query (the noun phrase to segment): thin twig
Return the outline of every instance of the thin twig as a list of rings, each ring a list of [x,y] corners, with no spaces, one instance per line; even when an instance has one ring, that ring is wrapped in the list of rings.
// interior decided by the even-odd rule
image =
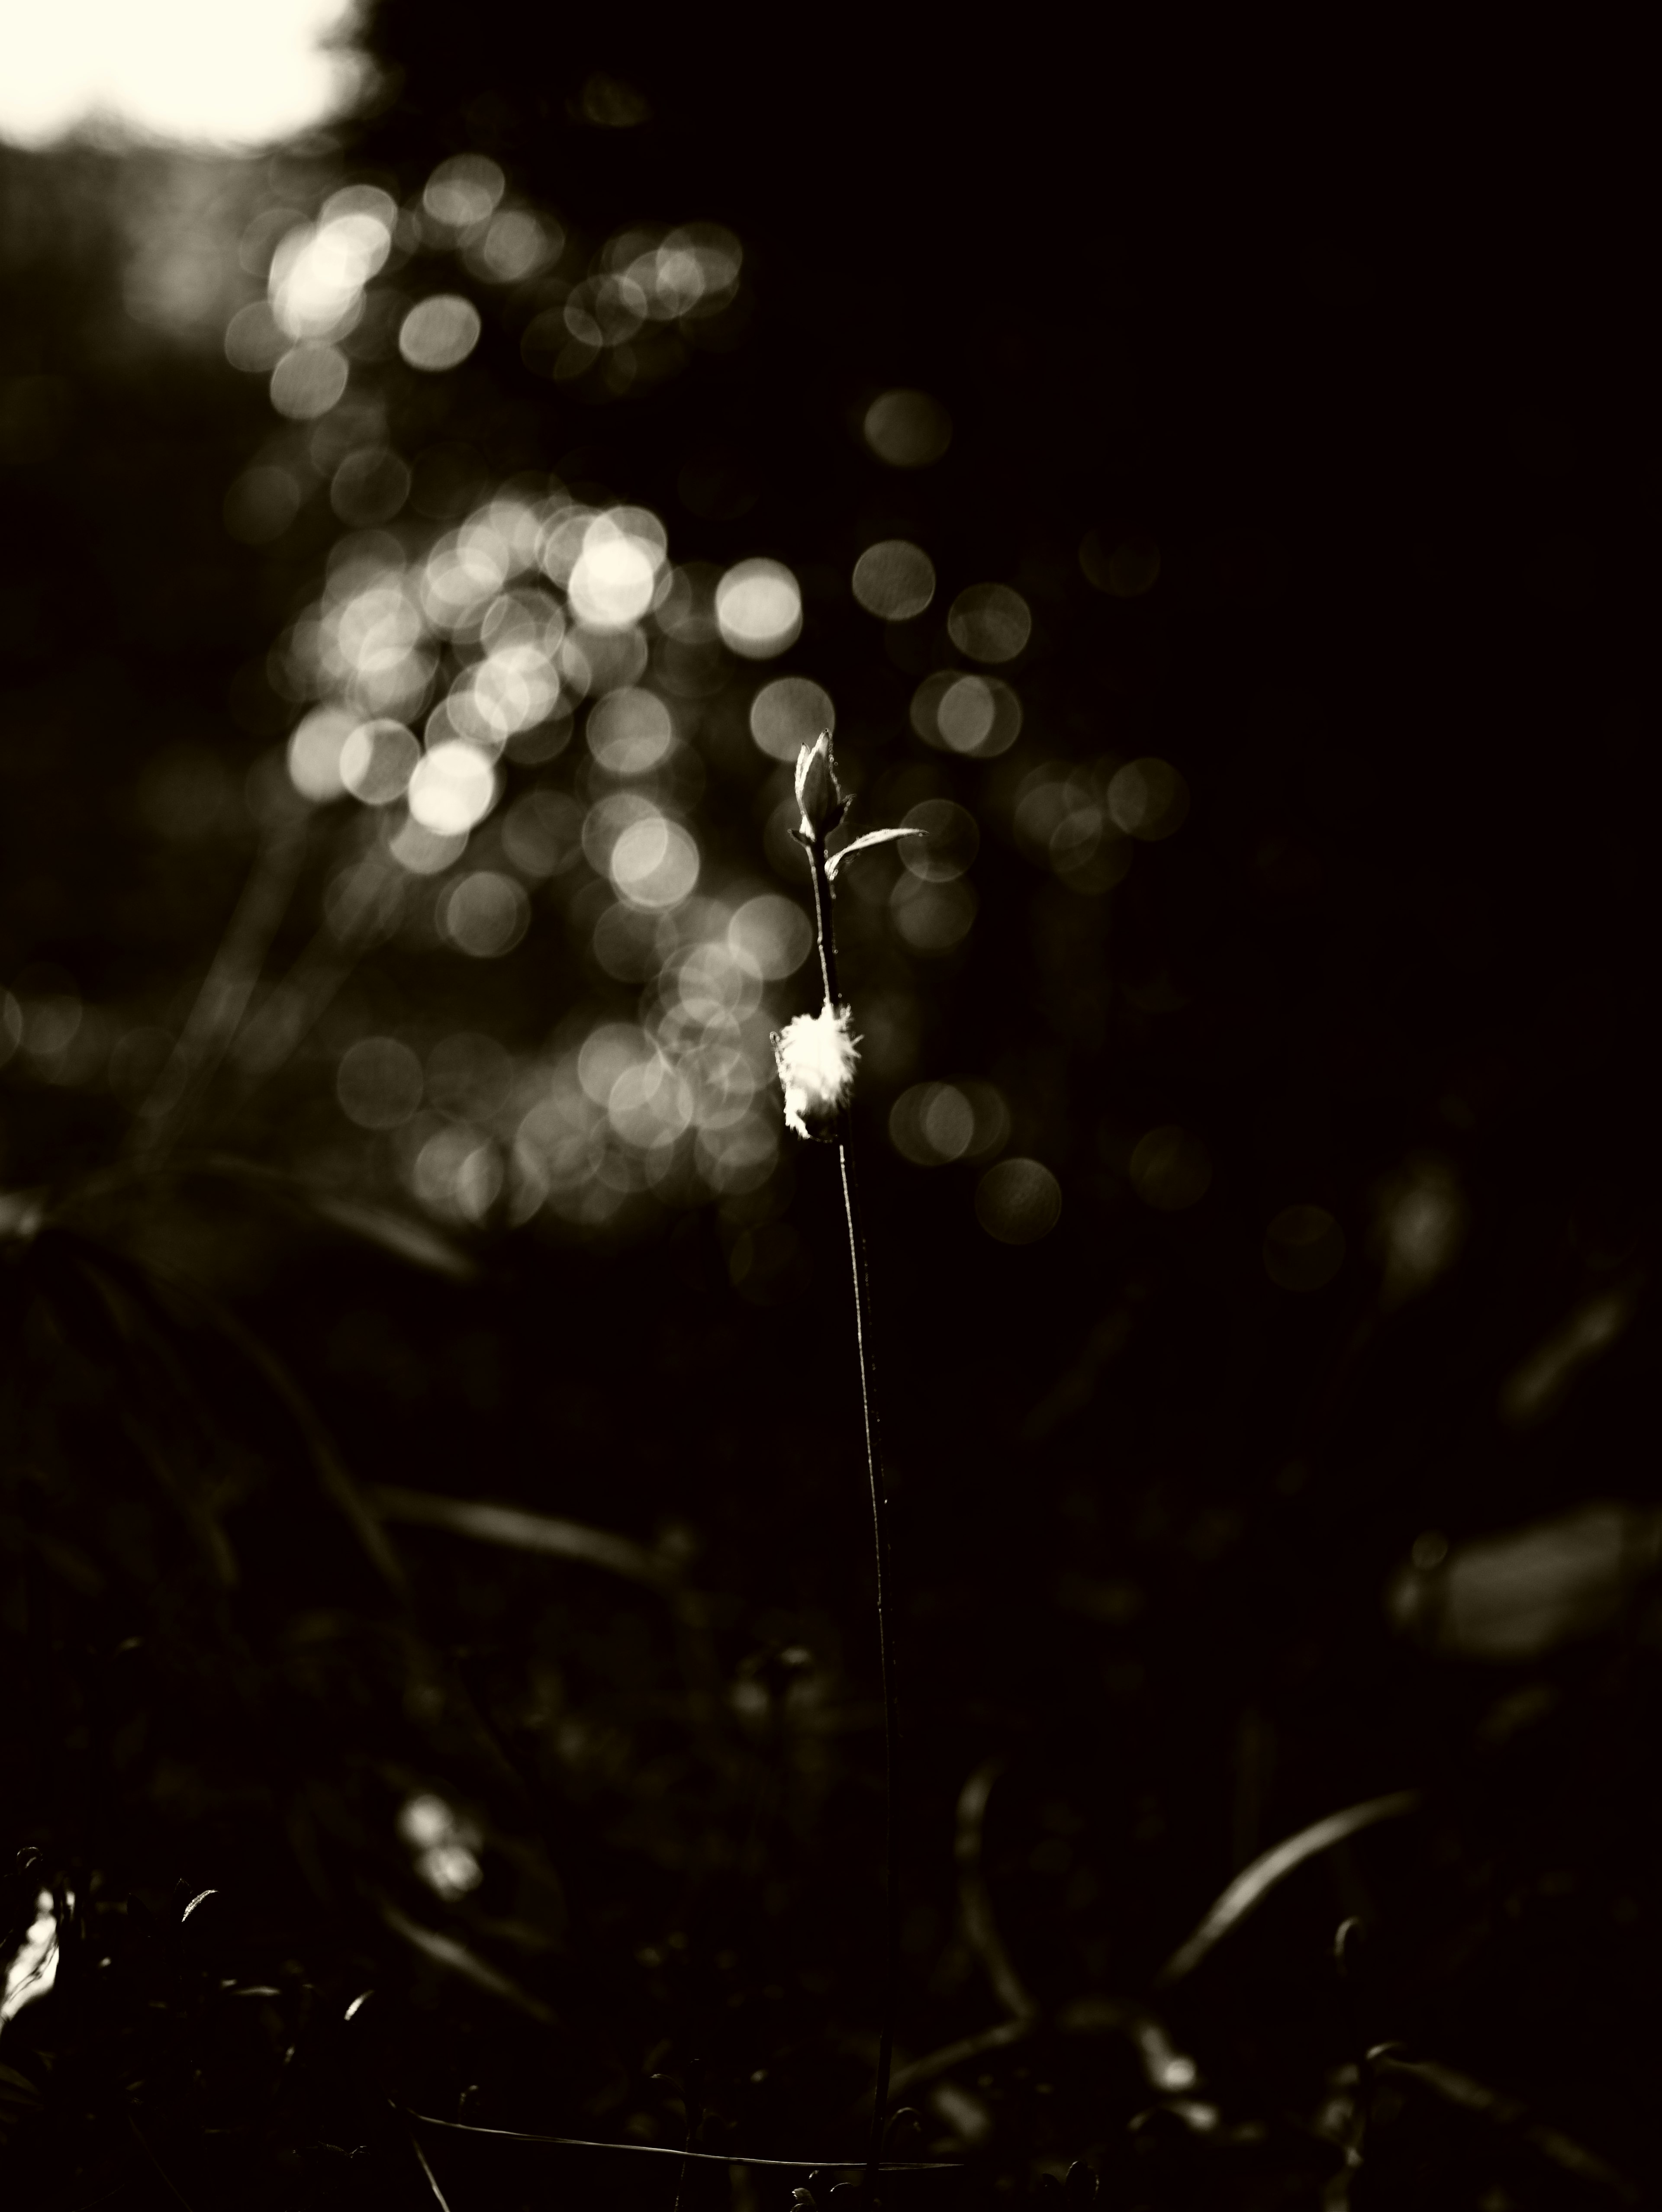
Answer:
[[[407,2138],[441,2212],[450,2212],[450,2207],[416,2132],[411,2117],[402,2112],[392,2098],[387,2100],[403,2121]]]
[[[545,2134],[480,2126],[475,2124],[446,2120],[403,2107],[411,2120],[447,2131],[551,2147],[618,2154],[629,2158],[672,2159],[693,2165],[729,2167],[735,2165],[776,2171],[850,2172],[860,2171],[858,2160],[801,2157],[788,2158],[751,2156],[730,2151],[715,2152],[680,2149],[670,2146],[569,2138]],[[950,2172],[961,2170],[962,2160],[884,2160],[880,2166],[884,2172]]]

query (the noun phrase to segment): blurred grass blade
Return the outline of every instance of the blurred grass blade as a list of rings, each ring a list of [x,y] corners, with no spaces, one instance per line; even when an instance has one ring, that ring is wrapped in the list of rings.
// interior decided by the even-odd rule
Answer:
[[[1617,1503],[1595,1502],[1548,1520],[1462,1543],[1428,1565],[1417,1555],[1398,1570],[1385,1589],[1386,1610],[1395,1625],[1443,1656],[1510,1665],[1537,1659],[1571,1641],[1591,1637],[1617,1625],[1634,1594],[1662,1565],[1662,1511]]]
[[[311,1206],[324,1219],[353,1235],[379,1246],[394,1257],[430,1269],[460,1281],[472,1281],[478,1272],[472,1261],[429,1224],[391,1208],[312,1194]]]
[[[4,2147],[12,2135],[36,2121],[43,2101],[39,2087],[27,2076],[8,2065],[0,2063],[0,2148]]]
[[[240,1183],[382,1249],[393,1256],[464,1282],[475,1279],[479,1271],[472,1260],[430,1222],[391,1206],[372,1204],[321,1189],[305,1177],[268,1164],[228,1154],[214,1153],[193,1158],[189,1164],[193,1174]]]
[[[967,1939],[985,1967],[996,1995],[1010,2014],[1023,2021],[1035,2016],[1038,2007],[1013,1965],[999,1932],[982,1869],[982,1843],[986,1808],[991,1790],[1001,1770],[1001,1762],[992,1759],[977,1768],[965,1784],[958,1803],[955,1847],[960,1905]]]
[[[338,922],[321,928],[247,1023],[236,1042],[235,1058],[245,1094],[280,1069],[320,1020],[362,957],[395,926],[409,878],[396,864],[379,860]]]
[[[1189,1973],[1225,1936],[1258,1904],[1266,1893],[1301,1863],[1379,1821],[1412,1812],[1420,1803],[1420,1793],[1409,1790],[1366,1802],[1319,1820],[1266,1851],[1233,1879],[1187,1940],[1172,1954],[1156,1978],[1156,1986],[1166,1986]]]
[[[119,1426],[190,1531],[222,1588],[234,1588],[240,1577],[236,1558],[216,1509],[210,1470],[226,1456],[223,1437],[204,1398],[170,1340],[166,1315],[153,1283],[113,1253],[95,1251],[72,1232],[56,1230],[39,1241],[35,1250],[52,1266],[52,1289],[61,1294],[77,1284],[91,1294],[92,1305],[74,1296],[60,1307],[70,1341],[78,1341],[69,1322],[96,1309],[107,1325],[95,1341],[80,1341],[80,1349],[123,1375],[129,1389],[116,1399]]]
[[[216,1514],[193,1486],[180,1477],[173,1459],[143,1420],[129,1409],[120,1415],[121,1430],[191,1529],[222,1589],[234,1589],[240,1578],[238,1564],[230,1541]]]
[[[411,1921],[389,1899],[378,1899],[379,1910],[388,1928],[429,1960],[471,1981],[477,1987],[508,2002],[542,2025],[551,2027],[557,2023],[553,2009],[456,1939]]]
[[[393,1486],[380,1486],[368,1493],[378,1513],[385,1520],[443,1529],[486,1543],[578,1560],[636,1581],[662,1588],[675,1580],[673,1570],[647,1548],[612,1532],[510,1506],[461,1499]]]
[[[148,1129],[148,1150],[161,1150],[171,1140],[216,1069],[241,1022],[274,936],[289,906],[304,854],[310,810],[303,808],[268,824],[240,898],[174,1048],[141,1109],[138,1126]]]
[[[894,2067],[889,2083],[890,2097],[897,2096],[904,2087],[929,2081],[986,2053],[1019,2042],[1033,2032],[1038,2024],[1036,2014],[1007,2020],[990,2028],[940,2048],[910,2063]],[[872,2093],[868,2087],[859,2102],[861,2112],[869,2108]]]
[[[1175,2045],[1163,2023],[1138,2005],[1099,1996],[1087,1996],[1066,2004],[1054,2014],[1054,2025],[1063,2033],[1125,2033],[1131,2040],[1148,2083],[1163,2096],[1178,2094],[1195,2087],[1200,2078],[1196,2061]]]
[[[216,1301],[208,1301],[205,1307],[216,1326],[259,1370],[289,1413],[301,1433],[325,1493],[350,1523],[365,1553],[390,1588],[402,1597],[406,1587],[401,1566],[363,1492],[342,1461],[326,1427],[281,1359],[261,1338]]]
[[[217,1422],[173,1346],[167,1298],[216,1332],[257,1370],[290,1415],[311,1457],[325,1494],[350,1522],[366,1553],[392,1589],[405,1595],[404,1575],[387,1539],[311,1404],[274,1350],[221,1301],[195,1285],[179,1281],[60,1228],[41,1235],[33,1248],[56,1295],[73,1297],[76,1317],[101,1326],[99,1340],[88,1344],[89,1354],[109,1360],[141,1352],[171,1387],[178,1404],[190,1409],[202,1432],[209,1466],[225,1455]],[[236,1580],[234,1559],[206,1486],[184,1485],[155,1437],[129,1408],[125,1416],[131,1439],[188,1516],[227,1587]],[[153,1390],[140,1410],[154,1415]]]
[[[1502,1384],[1496,1404],[1501,1419],[1510,1427],[1521,1430],[1546,1419],[1562,1403],[1583,1370],[1609,1349],[1625,1329],[1637,1306],[1643,1274],[1634,1274],[1628,1281],[1580,1303],[1553,1333],[1537,1345]]]
[[[1520,2127],[1524,2140],[1555,2165],[1634,2203],[1641,2201],[1638,2189],[1622,2174],[1590,2150],[1555,2130],[1531,2121],[1525,2105],[1455,2069],[1434,2060],[1410,2061],[1391,2056],[1389,2046],[1369,2052],[1369,2060],[1377,2076],[1426,2088],[1444,2102],[1481,2117],[1501,2127]]]

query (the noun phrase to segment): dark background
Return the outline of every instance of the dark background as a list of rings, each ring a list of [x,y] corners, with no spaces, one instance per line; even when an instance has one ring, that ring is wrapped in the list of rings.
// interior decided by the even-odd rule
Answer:
[[[802,668],[830,689],[868,821],[949,794],[977,815],[978,919],[958,950],[930,959],[844,896],[846,983],[897,1011],[855,1107],[895,1496],[905,1841],[903,2059],[999,2017],[955,1892],[953,1809],[967,1775],[1001,1759],[982,1858],[1007,1948],[1045,2008],[1135,1996],[1223,1885],[1259,1850],[1330,1811],[1414,1786],[1423,1806],[1296,1875],[1170,2002],[1169,2026],[1222,2118],[1197,2128],[1127,2039],[1042,2032],[947,2075],[926,2138],[969,2147],[1007,2186],[1088,2154],[1123,2202],[1315,2203],[1337,2165],[1333,2069],[1381,2041],[1459,2069],[1529,2108],[1519,2122],[1410,2099],[1363,2168],[1371,2200],[1494,2206],[1610,2200],[1613,2185],[1529,2145],[1538,2120],[1653,2186],[1655,1620],[1631,1564],[1588,1579],[1547,1539],[1547,1624],[1519,1628],[1509,1664],[1404,1632],[1381,1598],[1417,1537],[1461,1546],[1589,1501],[1635,1508],[1640,1560],[1654,1512],[1648,842],[1658,448],[1636,203],[1612,113],[1607,168],[1515,82],[1446,71],[1412,105],[1335,57],[1330,75],[1214,53],[1202,72],[1038,28],[1018,50],[851,20],[676,31],[382,5],[368,40],[386,66],[372,112],[264,165],[183,161],[163,149],[4,154],[0,977],[29,1009],[70,995],[100,1049],[53,1068],[26,1045],[3,1073],[8,1203],[4,1840],[82,1929],[52,1995],[0,2037],[7,2137],[44,2203],[155,2187],[151,2144],[194,2203],[411,2189],[417,2170],[343,2087],[345,2002],[369,1985],[385,2078],[422,2111],[545,2133],[680,2142],[650,2076],[709,2068],[732,2148],[849,2154],[876,2023],[880,1767],[863,1476],[833,1158],[800,1146],[747,1205],[712,1201],[589,1240],[545,1224],[427,1231],[406,1265],[387,1249],[412,1210],[389,1149],[350,1127],[332,1072],[357,1035],[412,1021],[531,1048],[574,1011],[628,1011],[560,917],[500,963],[391,945],[352,978],[279,1078],[209,1088],[167,1158],[145,1160],[127,1035],[176,1032],[256,852],[259,764],[296,712],[264,682],[274,636],[314,590],[338,529],[323,491],[257,547],[227,533],[228,485],[285,433],[218,332],[258,291],[192,240],[231,240],[266,201],[314,204],[360,176],[416,196],[435,161],[461,150],[556,210],[579,258],[630,221],[728,225],[745,247],[741,310],[682,374],[607,405],[549,386],[521,367],[508,301],[472,363],[394,424],[474,456],[482,483],[528,470],[654,508],[679,559],[768,554],[801,576],[800,644],[764,670],[735,664],[697,741],[708,756],[700,835],[756,878],[765,762],[745,750],[758,674]],[[1190,790],[1184,828],[1100,897],[1053,881],[1017,848],[1008,819],[1019,776],[1109,753],[1171,761]],[[920,674],[949,663],[940,612],[965,586],[1014,585],[1035,617],[1018,750],[986,767],[928,752],[905,710]],[[588,1568],[397,1527],[393,1559],[339,1510],[344,1484],[510,1501],[690,1558],[701,1611]],[[1010,1103],[1012,1152],[1055,1172],[1063,1209],[1028,1248],[989,1238],[970,1165],[910,1166],[889,1144],[892,1102],[908,1083],[974,1075]],[[414,1791],[469,1809],[484,1885],[447,1907],[423,1888],[393,1826]],[[1384,1291],[1393,1208],[1416,1173],[1457,1194],[1458,1249],[1418,1296]],[[922,544],[941,579],[903,638],[848,590],[854,560],[887,537]],[[880,392],[916,386],[949,410],[946,456],[917,472],[886,468],[858,426]],[[1213,1163],[1205,1196],[1151,1208],[1128,1173],[1131,1152],[1165,1124],[1197,1131]],[[1307,1294],[1268,1272],[1268,1224],[1318,1206],[1345,1239],[1339,1271]],[[1502,1417],[1591,1300],[1623,1317],[1537,1419]],[[1157,586],[1118,600],[1093,587],[1079,554],[1098,535],[1158,544]],[[301,865],[277,967],[316,929],[332,815]],[[1367,1930],[1357,2014],[1348,2017],[1329,1959],[1334,1926]],[[1502,1617],[1533,1603],[1503,1561],[1485,1601]],[[451,2143],[451,2202],[490,2181]],[[349,1237],[341,1199],[375,1206],[376,1236]]]

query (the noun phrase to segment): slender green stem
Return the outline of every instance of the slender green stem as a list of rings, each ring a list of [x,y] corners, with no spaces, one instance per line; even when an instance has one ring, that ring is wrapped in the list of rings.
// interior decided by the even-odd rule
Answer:
[[[884,1710],[885,1778],[884,1903],[884,1990],[872,2121],[862,2189],[867,2206],[874,2205],[891,2075],[899,1968],[899,1900],[897,1803],[898,1788],[898,1704],[888,1603],[890,1553],[888,1503],[883,1476],[875,1386],[869,1270],[853,1152],[851,1119],[846,1106],[838,1116],[836,1131],[850,1257],[865,1441],[872,1504],[877,1620]],[[810,848],[819,961],[828,1008],[840,1005],[825,837],[821,831]]]
[[[807,848],[810,859],[815,909],[817,946],[827,1007],[834,1009],[840,1004],[831,908],[831,890],[824,835],[822,831]]]

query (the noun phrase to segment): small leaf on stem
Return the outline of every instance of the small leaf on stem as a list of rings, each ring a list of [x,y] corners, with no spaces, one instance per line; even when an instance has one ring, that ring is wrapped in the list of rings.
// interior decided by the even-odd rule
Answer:
[[[834,878],[843,862],[861,850],[888,843],[904,837],[927,835],[922,829],[911,826],[898,826],[870,831],[861,836],[829,859],[826,872],[829,878]]]

